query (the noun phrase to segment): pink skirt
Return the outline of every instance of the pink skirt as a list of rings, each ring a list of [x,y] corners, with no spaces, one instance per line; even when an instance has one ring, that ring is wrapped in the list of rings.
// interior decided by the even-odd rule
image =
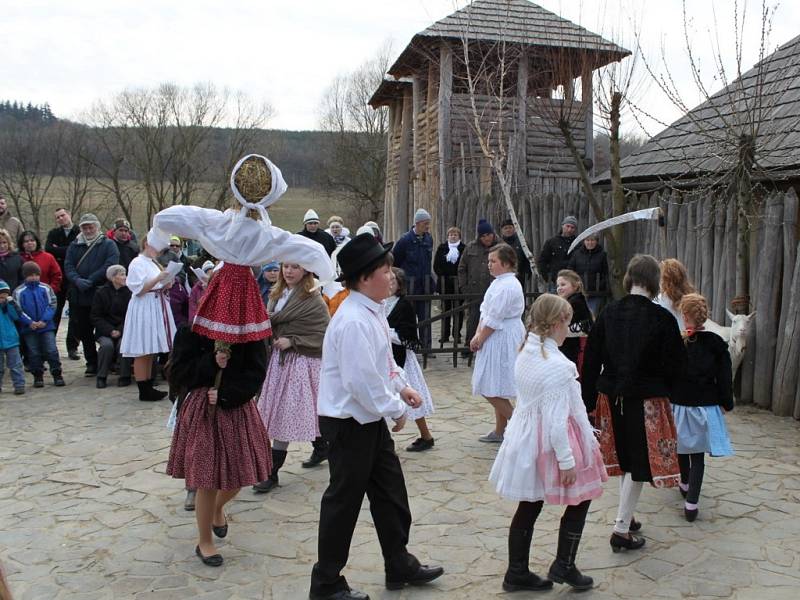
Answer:
[[[287,442],[294,441],[312,441],[320,435],[318,426],[317,405],[321,363],[321,359],[299,355],[293,351],[283,352],[274,348],[270,361],[266,377],[258,403],[258,410],[270,439]]]
[[[601,496],[603,491],[602,485],[608,478],[599,446],[595,445],[591,448],[585,448],[577,425],[570,416],[567,422],[568,438],[575,462],[576,480],[571,486],[565,486],[561,484],[559,466],[554,452],[540,452],[537,461],[537,470],[543,479],[544,489],[544,499],[548,504],[565,505],[576,505],[587,500],[595,499]]]
[[[227,410],[217,407],[212,419],[207,400],[207,388],[199,388],[191,392],[182,402],[173,436],[166,473],[174,478],[185,479],[187,488],[199,489],[233,490],[266,480],[270,475],[272,466],[269,441],[253,400],[237,408]]]

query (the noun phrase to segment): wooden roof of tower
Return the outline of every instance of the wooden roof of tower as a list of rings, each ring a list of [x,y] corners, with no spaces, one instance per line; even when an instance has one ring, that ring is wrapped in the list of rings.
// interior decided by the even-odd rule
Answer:
[[[725,87],[652,138],[642,147],[621,161],[621,175],[627,186],[652,186],[668,180],[674,184],[682,179],[687,186],[711,174],[725,173],[736,161],[736,140],[730,124],[741,124],[746,131],[749,120],[744,104],[752,105],[759,89],[763,111],[759,120],[756,144],[756,161],[762,172],[753,174],[759,179],[781,180],[800,178],[800,36],[797,36]],[[595,183],[606,186],[611,180],[607,170],[596,178]]]
[[[432,42],[443,39],[462,40],[466,35],[468,39],[495,42],[502,41],[529,46],[569,49],[591,53],[594,57],[593,69],[628,56],[629,51],[527,0],[475,0],[465,7],[442,19],[415,35],[387,73],[397,78],[410,75],[424,59],[424,53],[419,52]]]

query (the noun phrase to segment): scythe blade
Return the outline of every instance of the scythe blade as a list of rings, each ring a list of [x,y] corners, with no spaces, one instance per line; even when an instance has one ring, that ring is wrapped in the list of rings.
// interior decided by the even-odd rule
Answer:
[[[637,220],[652,220],[659,219],[662,215],[661,207],[653,207],[639,210],[619,215],[595,224],[586,229],[578,235],[571,245],[568,252],[571,253],[583,240],[592,235],[614,226]]]

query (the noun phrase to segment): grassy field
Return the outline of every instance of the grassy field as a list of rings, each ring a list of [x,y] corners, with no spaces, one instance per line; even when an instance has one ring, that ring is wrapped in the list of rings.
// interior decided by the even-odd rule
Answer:
[[[304,213],[310,208],[316,210],[320,217],[323,227],[328,217],[335,213],[341,205],[334,200],[309,188],[290,188],[282,198],[268,210],[273,224],[289,231],[296,232],[302,229]],[[94,212],[105,227],[110,227],[115,219],[122,216],[122,212],[107,191],[95,183],[91,189],[83,206],[72,216],[75,221],[85,212]],[[69,206],[66,180],[57,180],[53,185],[40,211],[40,235],[45,236],[48,230],[55,226],[53,212],[58,207]],[[149,227],[146,217],[146,199],[143,188],[130,181],[128,184],[134,195],[134,210],[132,218],[133,229],[138,232],[146,232]],[[9,207],[12,214],[21,218],[26,227],[34,227],[30,207],[23,202],[17,207],[10,198]]]

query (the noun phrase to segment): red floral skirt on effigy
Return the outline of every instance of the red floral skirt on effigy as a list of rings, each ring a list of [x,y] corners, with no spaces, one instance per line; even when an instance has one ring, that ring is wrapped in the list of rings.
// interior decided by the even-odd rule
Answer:
[[[634,481],[649,481],[655,488],[676,487],[680,480],[677,456],[677,436],[670,403],[667,397],[645,398],[617,398],[612,402],[606,394],[598,393],[595,422],[600,431],[599,440],[604,462],[609,476],[621,475],[626,472],[631,474]]]
[[[191,330],[212,339],[234,344],[256,341],[268,338],[271,334],[271,325],[260,292],[259,287],[250,267],[224,263],[220,270],[213,275],[201,300]]]

